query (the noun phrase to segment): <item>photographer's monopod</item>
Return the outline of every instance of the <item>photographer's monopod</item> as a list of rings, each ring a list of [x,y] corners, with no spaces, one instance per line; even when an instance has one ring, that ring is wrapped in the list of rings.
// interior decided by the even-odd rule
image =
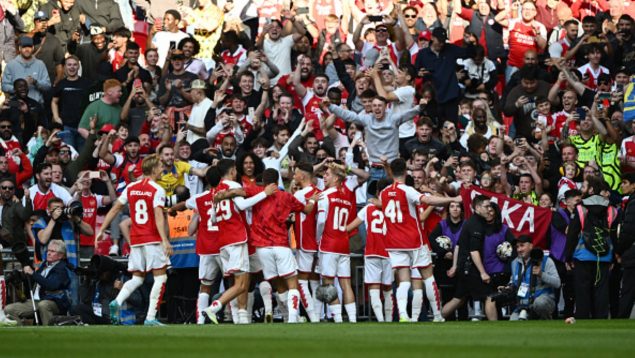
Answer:
[[[38,312],[34,298],[34,293],[32,287],[31,282],[28,278],[26,279],[32,303],[35,321],[37,326],[39,326],[39,323]]]

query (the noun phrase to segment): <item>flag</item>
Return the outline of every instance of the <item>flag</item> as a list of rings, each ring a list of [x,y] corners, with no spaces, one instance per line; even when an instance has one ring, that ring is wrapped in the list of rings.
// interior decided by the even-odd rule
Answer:
[[[632,76],[630,81],[625,88],[624,95],[624,110],[623,114],[624,122],[630,122],[635,120],[635,76]]]

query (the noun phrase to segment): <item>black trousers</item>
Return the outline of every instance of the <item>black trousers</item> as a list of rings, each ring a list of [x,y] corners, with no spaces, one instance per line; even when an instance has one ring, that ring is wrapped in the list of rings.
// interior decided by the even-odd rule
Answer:
[[[196,302],[200,283],[198,279],[198,268],[186,268],[182,269],[174,269],[168,272],[169,277],[167,282],[165,295],[167,304],[167,315],[169,323],[195,323]]]
[[[574,315],[575,299],[574,276],[573,271],[567,271],[565,263],[559,261],[552,258],[553,262],[554,262],[559,276],[561,281],[561,288],[558,289],[555,294],[556,300],[556,311],[554,314],[554,319],[558,317],[558,307],[560,296],[560,292],[562,292],[564,303],[563,318],[571,317]]]
[[[609,316],[609,271],[610,263],[606,262],[584,261],[576,261],[574,263],[575,293],[575,319],[607,319]]]
[[[635,300],[635,267],[624,267],[622,278],[621,293],[619,307],[619,318],[629,318],[632,311]]]

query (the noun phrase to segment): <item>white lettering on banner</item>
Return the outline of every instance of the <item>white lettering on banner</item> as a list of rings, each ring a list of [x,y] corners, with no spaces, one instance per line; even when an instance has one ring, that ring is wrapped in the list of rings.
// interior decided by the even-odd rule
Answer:
[[[528,207],[525,211],[521,220],[519,224],[518,225],[518,230],[521,231],[523,230],[523,225],[526,223],[530,224],[529,225],[529,230],[532,234],[533,233],[535,232],[534,223],[534,208],[532,207]]]

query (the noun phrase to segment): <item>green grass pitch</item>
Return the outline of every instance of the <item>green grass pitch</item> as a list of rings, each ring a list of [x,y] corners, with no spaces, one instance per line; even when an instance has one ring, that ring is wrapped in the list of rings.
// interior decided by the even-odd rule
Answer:
[[[137,358],[180,357],[331,357],[353,356],[360,357],[482,356],[493,357],[529,356],[534,357],[566,356],[579,358],[586,357],[632,356],[635,346],[635,320],[579,321],[573,325],[567,325],[560,320],[547,322],[450,322],[442,324],[423,323],[417,324],[379,323],[339,324],[306,324],[288,325],[282,324],[237,326],[228,324],[217,326],[172,325],[165,327],[24,327],[0,329],[0,357],[133,357]]]

